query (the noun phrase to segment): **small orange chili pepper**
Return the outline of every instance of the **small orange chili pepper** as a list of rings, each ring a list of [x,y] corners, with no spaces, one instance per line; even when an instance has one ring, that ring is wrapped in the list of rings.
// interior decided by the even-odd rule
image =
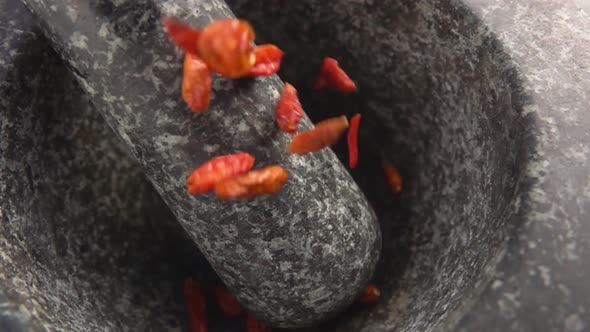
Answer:
[[[195,280],[191,278],[186,278],[184,284],[183,292],[187,311],[188,312],[191,329],[192,332],[207,332],[206,303],[204,293],[199,283]]]
[[[182,88],[181,89],[183,98],[193,112],[204,112],[208,107],[210,102],[211,80],[211,75],[205,63],[197,56],[191,53],[186,53],[183,68]]]
[[[358,132],[361,118],[361,114],[355,114],[351,119],[351,124],[350,128],[348,132],[347,140],[349,152],[349,164],[350,168],[355,168],[358,162]]]
[[[246,317],[246,332],[269,332],[271,331],[270,327],[266,326],[263,322],[259,320],[254,316],[252,314],[248,313]]]
[[[315,83],[314,89],[319,90],[326,88],[329,88],[342,93],[350,93],[356,91],[356,85],[344,71],[339,66],[338,61],[327,56],[323,61],[319,76]]]
[[[257,170],[251,171],[245,174],[236,176],[216,184],[215,191],[218,198],[223,200],[242,199],[252,198],[261,195],[277,193],[284,185],[288,178],[288,173],[285,169],[278,165],[274,165]]]
[[[297,134],[291,142],[288,148],[289,152],[297,154],[303,154],[317,151],[335,144],[347,128],[348,128],[349,124],[346,116],[343,115],[338,117],[330,118],[317,123],[313,129]]]
[[[285,83],[282,93],[282,96],[277,105],[275,112],[275,119],[277,124],[280,129],[288,133],[295,133],[303,115],[303,111],[297,95],[297,91],[290,83]]]
[[[271,44],[266,44],[258,46],[254,49],[256,59],[255,63],[249,71],[246,76],[250,77],[259,76],[268,76],[276,73],[279,71],[281,62],[283,55],[283,51],[276,46]]]
[[[248,22],[236,19],[222,19],[213,22],[201,30],[197,45],[200,56],[210,69],[224,76],[231,78],[238,78],[247,74],[255,63],[256,57],[253,44],[254,36],[254,31]]]
[[[203,164],[192,172],[192,174],[187,178],[188,192],[190,194],[198,194],[207,192],[213,190],[216,184],[229,178],[249,171],[253,166],[255,160],[254,157],[246,153],[237,153],[235,154],[226,155],[214,158]]]
[[[402,178],[400,173],[398,169],[391,162],[385,161],[383,165],[384,170],[388,184],[393,193],[400,193],[402,190]]]
[[[173,42],[177,46],[182,49],[186,52],[196,55],[198,55],[197,43],[199,38],[200,32],[196,29],[177,20],[171,17],[166,17],[162,19],[163,25],[169,37]]]
[[[222,286],[214,286],[213,291],[216,302],[223,313],[228,317],[236,317],[241,315],[244,311],[244,309],[238,301],[236,297],[226,288]]]
[[[361,294],[357,299],[356,301],[359,303],[366,304],[376,304],[378,301],[381,295],[381,291],[373,284],[368,284],[363,290]]]

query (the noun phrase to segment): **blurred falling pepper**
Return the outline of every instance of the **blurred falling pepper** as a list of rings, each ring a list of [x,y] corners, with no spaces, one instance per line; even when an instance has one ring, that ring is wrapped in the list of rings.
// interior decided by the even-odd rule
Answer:
[[[355,168],[358,162],[358,134],[361,117],[361,114],[355,114],[351,119],[351,123],[347,138],[348,147],[349,153],[349,168]]]
[[[183,71],[182,87],[181,89],[183,98],[193,112],[204,112],[208,107],[210,102],[211,80],[210,72],[204,62],[194,54],[186,53],[184,62]]]
[[[223,200],[244,199],[251,198],[262,195],[275,193],[279,191],[288,179],[288,173],[285,169],[278,165],[274,165],[257,170],[251,171],[245,174],[236,176],[216,184],[215,191],[218,198]]]
[[[381,291],[373,284],[368,284],[363,290],[361,294],[357,299],[357,303],[368,304],[375,304],[378,302],[381,295]]]
[[[240,316],[244,311],[244,309],[238,301],[236,297],[226,288],[218,285],[213,288],[213,292],[216,302],[224,315],[231,318]]]
[[[339,139],[349,126],[347,118],[345,115],[337,117],[331,118],[316,123],[314,128],[296,135],[291,142],[288,148],[289,152],[297,154],[303,154],[318,151],[324,148],[334,145]]]
[[[254,32],[249,23],[243,20],[233,19],[222,19],[214,21],[201,30],[197,45],[199,55],[209,67],[213,71],[230,78],[238,78],[247,74],[255,63],[256,57],[253,44],[254,36]]]
[[[214,158],[203,164],[192,172],[190,176],[187,179],[188,193],[193,195],[207,192],[213,190],[216,184],[229,178],[249,171],[252,167],[255,161],[254,157],[246,153],[238,153],[234,154],[226,155]]]
[[[303,115],[303,111],[297,95],[297,91],[290,83],[285,83],[282,93],[282,96],[276,107],[275,114],[275,120],[279,128],[285,132],[292,134],[296,132]]]
[[[277,46],[270,44],[266,44],[257,46],[254,50],[256,60],[254,64],[246,75],[247,77],[262,76],[268,76],[276,73],[279,71],[281,62],[283,56],[283,52]]]
[[[356,91],[356,85],[339,65],[338,61],[327,56],[323,61],[319,76],[316,81],[314,87],[317,91],[327,88],[346,94]]]
[[[206,303],[203,290],[198,282],[191,278],[186,278],[184,284],[183,293],[191,327],[191,332],[207,332]]]
[[[400,173],[398,169],[389,161],[385,161],[383,164],[384,171],[386,176],[387,182],[390,188],[393,193],[400,193],[402,190],[402,178]]]

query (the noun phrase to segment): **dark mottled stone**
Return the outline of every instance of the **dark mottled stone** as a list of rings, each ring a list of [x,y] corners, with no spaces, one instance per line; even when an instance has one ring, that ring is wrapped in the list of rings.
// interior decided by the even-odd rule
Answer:
[[[107,122],[128,146],[157,190],[225,283],[251,311],[272,324],[285,327],[306,325],[339,311],[351,303],[371,276],[380,253],[380,235],[375,216],[361,191],[331,150],[304,156],[290,156],[286,149],[291,137],[279,131],[274,123],[274,109],[281,90],[280,79],[274,77],[238,82],[216,76],[211,106],[205,113],[196,115],[190,112],[180,98],[181,56],[167,38],[159,22],[162,15],[173,15],[201,27],[212,19],[232,15],[224,3],[217,1],[167,1],[158,3],[145,1],[26,1],[28,5],[44,25],[55,46],[73,69],[79,81]],[[256,156],[256,167],[279,163],[289,170],[290,180],[279,194],[247,201],[221,202],[211,195],[193,197],[186,194],[185,179],[192,169],[214,156],[244,150]],[[309,129],[310,121],[305,119],[303,127]]]
[[[331,321],[306,331],[586,331],[590,325],[589,204],[588,165],[590,135],[587,111],[590,55],[587,51],[590,18],[571,1],[543,0],[524,1],[480,0],[405,1],[229,0],[236,15],[250,19],[257,29],[259,42],[276,42],[287,51],[281,76],[298,87],[307,113],[314,121],[334,114],[362,112],[359,167],[351,173],[381,218],[384,245],[375,280],[384,293],[381,304],[366,309],[354,308]],[[20,161],[8,164],[19,180],[8,181],[0,175],[0,222],[0,322],[26,330],[97,330],[99,325],[112,330],[174,330],[186,320],[179,298],[181,276],[196,272],[206,280],[215,280],[170,216],[165,213],[154,223],[144,217],[166,209],[160,200],[137,197],[125,187],[139,185],[148,197],[154,190],[143,182],[141,172],[122,152],[102,120],[89,109],[86,99],[72,82],[56,90],[52,77],[68,75],[46,48],[43,38],[24,44],[32,35],[29,16],[9,10],[0,26],[20,31],[10,36],[0,27],[0,76],[3,106],[18,105],[8,122],[2,112],[2,152],[6,151],[6,122],[27,130],[36,128],[33,147],[23,154],[31,167]],[[82,201],[68,200],[69,210],[52,203],[59,197],[73,197],[69,184],[57,181],[51,170],[57,163],[60,174],[76,163],[50,161],[34,156],[39,151],[51,151],[44,156],[62,155],[55,144],[40,145],[60,138],[55,132],[69,128],[44,121],[41,115],[61,111],[72,128],[93,121],[87,140],[72,146],[88,164],[99,163],[95,189]],[[333,55],[359,84],[360,94],[346,97],[310,91],[322,56]],[[388,194],[379,165],[382,155],[395,161],[403,171],[405,190],[399,197]],[[211,306],[211,331],[243,331],[242,323],[217,317],[215,306]],[[62,95],[64,90],[85,102],[49,102],[46,95]],[[47,208],[33,214],[21,193],[31,194]],[[122,36],[132,29],[119,11],[112,22]],[[13,60],[26,53],[46,65],[30,68]],[[138,225],[123,241],[112,220],[118,225]],[[75,243],[87,235],[89,242],[105,244],[77,251]],[[135,180],[118,185],[108,167]],[[12,142],[30,142],[28,134],[9,134]],[[107,203],[120,202],[109,217],[101,217]],[[141,2],[145,11],[162,13],[164,7]],[[78,289],[87,301],[80,305],[68,294]],[[106,15],[116,8],[109,1],[97,2]],[[130,16],[143,29],[149,29],[152,21]],[[334,148],[341,160],[347,161],[344,143]],[[60,237],[53,236],[81,221],[85,223]],[[95,149],[111,157],[106,161],[87,152]],[[188,246],[184,255],[171,249],[177,243]],[[88,215],[98,214],[96,219],[78,218],[80,208]],[[125,301],[133,293],[145,294],[139,300]],[[23,122],[14,117],[32,113]],[[28,24],[13,26],[25,17]],[[11,210],[6,202],[19,205]],[[82,179],[93,174],[83,171]],[[142,249],[148,257],[140,260]]]

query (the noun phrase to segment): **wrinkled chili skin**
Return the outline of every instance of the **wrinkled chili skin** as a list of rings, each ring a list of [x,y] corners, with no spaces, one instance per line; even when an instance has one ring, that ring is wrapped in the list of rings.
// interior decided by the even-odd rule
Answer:
[[[357,165],[358,161],[358,133],[360,124],[361,116],[360,114],[355,114],[351,119],[350,128],[348,133],[347,140],[349,152],[349,167],[354,169]]]
[[[162,23],[169,37],[176,46],[180,48],[186,52],[194,55],[198,55],[198,50],[197,45],[200,33],[198,30],[171,17],[165,17],[162,19]]]
[[[245,76],[250,70],[255,63],[256,57],[253,44],[254,36],[254,31],[248,22],[242,20],[232,19],[222,19],[213,22],[201,30],[197,45],[199,55],[211,70],[230,78],[237,78]]]
[[[383,163],[383,167],[388,185],[393,193],[400,193],[402,190],[403,181],[400,173],[398,169],[390,162],[387,161]]]
[[[368,284],[363,290],[359,297],[358,297],[356,301],[357,303],[366,304],[376,304],[379,300],[381,295],[381,291],[373,284]]]
[[[334,145],[339,139],[349,126],[348,119],[344,115],[338,117],[330,118],[317,123],[313,129],[297,134],[291,142],[288,148],[290,153],[299,154],[303,154],[311,152],[315,152],[327,147]]]
[[[248,332],[271,332],[271,331],[270,327],[266,326],[263,322],[259,320],[251,314],[247,314],[245,325],[246,325],[245,331]]]
[[[260,169],[251,171],[245,174],[233,177],[218,183],[215,187],[215,191],[218,198],[222,200],[247,199],[262,195],[274,194],[280,191],[288,178],[288,173],[285,169],[278,165],[274,165]]]
[[[235,296],[226,288],[222,286],[215,286],[213,289],[213,293],[217,304],[226,317],[234,318],[240,316],[244,311],[244,309],[239,302]]]
[[[229,178],[249,171],[253,166],[255,161],[254,157],[246,153],[238,153],[234,154],[226,155],[214,158],[203,164],[193,171],[191,175],[187,179],[188,193],[193,195],[208,192],[214,189],[216,184]]]
[[[283,131],[291,134],[295,133],[300,122],[303,116],[303,110],[297,95],[297,91],[290,83],[286,83],[283,89],[281,98],[278,103],[275,112],[275,120],[279,128]]]
[[[344,70],[339,65],[338,61],[327,56],[323,61],[319,76],[316,81],[314,87],[315,90],[329,89],[346,94],[356,91],[356,85]]]
[[[283,55],[283,51],[276,46],[272,44],[264,44],[256,47],[254,51],[256,59],[255,63],[246,75],[246,77],[267,76],[277,73],[279,70]]]
[[[198,282],[191,278],[186,278],[184,283],[183,292],[186,307],[189,318],[191,328],[191,332],[207,332],[206,302],[203,290]]]
[[[200,113],[206,110],[210,104],[211,82],[211,74],[205,63],[198,57],[190,53],[186,53],[183,68],[183,76],[181,90],[183,99],[188,105],[192,112]]]

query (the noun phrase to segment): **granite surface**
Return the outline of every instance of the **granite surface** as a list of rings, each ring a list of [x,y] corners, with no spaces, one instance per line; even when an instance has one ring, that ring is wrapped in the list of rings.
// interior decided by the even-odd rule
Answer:
[[[371,277],[380,252],[379,227],[371,207],[344,167],[330,150],[303,156],[290,155],[287,150],[290,136],[278,130],[274,122],[274,109],[282,88],[277,76],[237,82],[218,77],[214,78],[211,107],[202,114],[192,114],[179,97],[182,57],[165,35],[159,19],[163,16],[174,16],[201,27],[214,19],[233,15],[222,1],[73,1],[35,0],[25,2],[41,22],[56,47],[73,70],[82,86],[109,124],[130,149],[148,177],[187,232],[195,241],[224,282],[251,311],[272,324],[285,327],[308,325],[341,310],[351,303]],[[289,180],[279,194],[247,201],[223,202],[210,195],[194,197],[186,194],[186,178],[194,168],[213,157],[244,150],[256,157],[256,167],[279,163],[289,171]],[[304,120],[302,128],[309,128],[310,120]]]
[[[587,258],[590,247],[590,180],[587,164],[590,133],[585,92],[590,74],[590,61],[585,48],[590,18],[570,1],[539,0],[529,1],[480,0],[452,1],[322,1],[232,0],[228,3],[237,15],[250,19],[258,30],[258,42],[276,42],[287,51],[281,77],[298,87],[307,113],[313,121],[330,115],[362,113],[359,168],[351,173],[378,214],[383,234],[383,250],[374,281],[383,289],[383,302],[372,308],[356,307],[311,331],[584,331],[590,329],[590,264]],[[89,198],[76,202],[88,221],[66,236],[49,235],[47,244],[26,236],[40,218],[28,211],[28,202],[16,199],[5,189],[17,190],[31,178],[49,182],[35,192],[50,191],[56,198],[72,192],[67,182],[53,189],[56,176],[34,177],[26,173],[43,174],[54,167],[42,158],[30,172],[19,163],[9,164],[22,180],[0,185],[22,216],[19,222],[3,223],[0,262],[0,277],[15,287],[0,288],[0,326],[21,326],[21,330],[84,330],[102,325],[111,330],[148,330],[179,329],[185,319],[177,297],[162,294],[178,285],[182,274],[195,273],[214,281],[215,277],[151,188],[100,119],[88,110],[87,99],[69,78],[73,93],[60,103],[37,97],[27,101],[6,87],[17,81],[19,70],[11,76],[0,70],[7,108],[2,108],[2,144],[5,136],[6,110],[16,103],[29,112],[42,109],[65,112],[75,128],[89,120],[76,120],[74,109],[84,109],[97,135],[73,145],[76,153],[93,163],[96,157],[84,151],[101,147],[105,154],[115,156],[104,167],[115,167],[119,174],[137,174],[132,186],[142,186],[152,199],[133,200],[133,193],[112,179],[114,172],[97,170],[105,180]],[[75,244],[85,229],[96,229],[90,242],[102,243],[118,230],[103,230],[109,219],[100,217],[105,205],[87,203],[96,199],[111,203],[111,191],[130,213],[118,212],[121,225],[134,224],[160,232],[157,225],[143,219],[159,211],[164,228],[153,252],[132,241],[107,242],[114,250],[90,247],[90,255],[81,255]],[[334,55],[357,82],[361,93],[347,97],[316,93],[310,90],[322,56]],[[2,10],[14,20],[0,20],[21,33],[9,35],[0,27],[2,64],[13,63],[24,48],[21,39],[43,39],[31,31],[30,18],[19,6]],[[36,41],[34,45],[46,45],[33,52],[49,59],[45,69],[27,68],[33,73],[48,71],[47,78],[20,82],[27,96],[55,85],[49,78],[68,76],[55,55],[47,49],[47,42]],[[382,158],[394,161],[403,172],[405,190],[400,196],[390,195],[382,179],[380,165]],[[141,248],[156,261],[167,262],[153,278],[133,278],[146,269],[145,263],[135,263]],[[79,222],[75,210],[61,208],[46,210],[63,214],[49,220],[47,227],[69,228]],[[30,114],[23,128],[38,128],[40,137],[61,137],[48,131],[47,121]],[[128,299],[135,289],[145,296],[139,300],[108,306],[116,297],[101,297],[105,289]],[[184,244],[191,263],[160,250],[177,241]],[[220,324],[213,318],[211,331],[241,331],[242,326]],[[72,288],[91,296],[79,306],[68,294]],[[73,264],[55,265],[61,261],[64,241]],[[158,234],[136,230],[141,243]],[[346,162],[345,144],[333,148],[341,160]],[[39,151],[52,151],[59,147],[39,145]],[[52,311],[53,303],[73,304]],[[37,252],[49,245],[51,255]],[[66,170],[76,164],[66,163],[58,168]],[[29,113],[11,112],[12,119]],[[94,265],[102,267],[102,273],[94,273]],[[87,285],[89,279],[102,287]],[[18,139],[30,140],[27,134]]]

